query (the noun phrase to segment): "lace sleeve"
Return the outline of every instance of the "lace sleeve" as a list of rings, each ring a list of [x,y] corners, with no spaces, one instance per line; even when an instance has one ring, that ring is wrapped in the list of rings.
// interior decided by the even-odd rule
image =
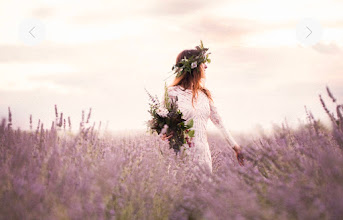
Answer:
[[[210,119],[213,123],[220,131],[220,132],[224,137],[226,141],[231,147],[238,146],[237,142],[235,140],[232,136],[230,132],[227,130],[226,129],[220,116],[218,113],[216,106],[215,107],[212,101],[210,101]]]

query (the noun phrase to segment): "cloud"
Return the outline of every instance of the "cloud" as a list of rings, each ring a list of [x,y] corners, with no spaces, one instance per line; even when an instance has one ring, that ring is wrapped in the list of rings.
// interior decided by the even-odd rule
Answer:
[[[336,54],[340,52],[342,52],[342,50],[338,45],[334,43],[327,44],[319,43],[315,44],[317,45],[312,46],[312,48],[321,53],[328,54]]]
[[[38,7],[40,8],[36,8],[32,10],[32,16],[37,18],[40,19],[45,19],[51,17],[55,15],[56,11],[54,8],[50,7]]]
[[[223,3],[226,1],[222,0],[219,0],[214,3],[210,1],[204,0],[186,0],[188,1],[180,0],[167,0],[163,1],[155,0],[150,2],[150,6],[142,12],[145,14],[155,15],[162,16],[174,16],[189,15],[202,11],[210,10],[211,8],[218,7]]]
[[[85,7],[85,9],[77,12],[79,13],[70,14],[72,18],[71,21],[76,24],[111,23],[126,20],[131,20],[135,18],[140,19],[157,19],[161,22],[165,22],[165,25],[171,24],[180,21],[186,20],[190,17],[199,17],[210,12],[225,2],[224,0],[220,0],[215,3],[205,0],[167,0],[163,1],[157,0],[149,0],[142,2],[138,1],[135,3],[116,3],[112,2],[106,5],[106,7],[95,7],[89,8]],[[170,18],[173,20],[168,20]]]
[[[227,17],[212,15],[200,15],[200,14],[196,16],[184,21],[179,23],[182,30],[195,35],[203,35],[217,43],[230,44],[240,45],[247,36],[256,34],[265,33],[269,31],[276,31],[288,28],[293,28],[293,23],[291,22],[277,23],[279,24],[261,22],[251,19],[238,18],[232,17]]]
[[[68,46],[49,44],[47,45],[40,45],[35,47],[34,50],[29,46],[4,45],[0,45],[0,51],[3,51],[0,54],[0,63],[17,62],[25,63],[27,62],[42,61],[61,60],[61,61],[70,59],[79,53],[80,48],[73,46]],[[68,53],[65,52],[68,51]]]
[[[286,90],[291,90],[292,85],[305,84],[305,83],[318,85],[327,83],[334,86],[338,86],[343,84],[343,65],[340,59],[343,53],[339,53],[332,56],[328,56],[324,54],[318,56],[317,51],[306,48],[279,47],[275,48],[246,48],[231,46],[219,48],[221,47],[212,48],[212,63],[208,65],[207,78],[207,84],[214,88],[221,88],[225,90],[254,93],[254,91],[264,91],[269,92],[285,84],[290,85]]]
[[[112,79],[110,74],[98,74],[95,72],[72,72],[68,74],[50,74],[45,76],[39,75],[41,76],[31,76],[27,77],[28,82],[32,82],[44,84],[44,83],[48,82],[59,87],[64,87],[68,89],[74,89],[77,91],[83,91],[89,93],[104,91],[109,89],[109,87],[116,85],[116,81]]]
[[[111,23],[134,18],[150,18],[155,19],[163,17],[170,17],[177,18],[174,16],[191,16],[199,12],[205,12],[217,7],[221,7],[219,5],[226,2],[224,0],[220,0],[215,3],[205,0],[167,0],[163,1],[157,0],[148,0],[143,2],[139,1],[133,2],[121,2],[117,1],[107,2],[106,6],[99,4],[96,5],[90,4],[83,5],[82,9],[75,10],[71,13],[71,8],[66,8],[67,15],[71,16],[70,22],[77,24]]]
[[[0,45],[0,63],[28,63],[40,61],[46,63],[49,61],[56,61],[56,62],[72,64],[83,66],[88,66],[88,64],[100,64],[97,62],[102,62],[104,65],[107,61],[109,65],[113,65],[109,61],[112,59],[129,56],[131,52],[138,51],[134,54],[140,54],[134,43],[144,41],[140,40],[135,41],[135,37],[129,37],[119,40],[97,41],[93,43],[81,44],[55,44],[51,42],[45,43],[38,45],[33,48],[29,46],[5,45]]]

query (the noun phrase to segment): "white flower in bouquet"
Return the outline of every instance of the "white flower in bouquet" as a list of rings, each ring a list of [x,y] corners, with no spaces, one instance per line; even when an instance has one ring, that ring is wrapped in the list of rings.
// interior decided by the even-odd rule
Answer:
[[[174,98],[170,98],[168,94],[168,88],[165,83],[165,88],[164,103],[158,104],[157,106],[150,104],[150,110],[147,111],[152,115],[152,119],[147,123],[149,130],[153,132],[155,131],[162,137],[170,131],[170,136],[169,143],[170,149],[173,149],[176,155],[181,152],[181,147],[187,143],[192,148],[192,140],[191,140],[194,136],[194,130],[190,130],[193,126],[193,118],[186,123],[182,113],[178,107],[178,100],[177,95],[174,100]],[[146,90],[152,102],[159,99],[156,99]],[[189,66],[186,68],[189,69]]]
[[[197,67],[197,61],[193,62],[191,65],[191,69],[193,69]]]
[[[167,124],[166,123],[161,131],[160,135],[161,137],[164,133],[165,135],[168,129],[169,128]]]
[[[169,112],[166,108],[161,106],[162,107],[159,107],[156,111],[156,113],[160,116],[164,118],[167,117],[167,116]]]

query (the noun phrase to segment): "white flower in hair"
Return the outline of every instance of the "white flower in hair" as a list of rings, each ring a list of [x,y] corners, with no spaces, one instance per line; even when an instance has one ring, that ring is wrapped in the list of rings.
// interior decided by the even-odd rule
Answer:
[[[192,70],[193,69],[197,67],[197,61],[193,62],[191,65]]]
[[[156,111],[156,113],[162,117],[167,117],[167,116],[169,112],[165,107],[160,106]]]

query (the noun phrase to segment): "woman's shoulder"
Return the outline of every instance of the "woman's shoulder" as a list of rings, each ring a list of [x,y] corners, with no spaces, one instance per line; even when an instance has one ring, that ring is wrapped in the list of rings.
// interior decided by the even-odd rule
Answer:
[[[167,89],[168,95],[170,95],[174,96],[178,94],[178,90],[177,86],[169,86]]]
[[[190,90],[185,90],[179,85],[175,85],[177,86],[172,86],[168,87],[168,95],[173,96],[189,96],[187,95],[192,94],[192,91]]]
[[[171,92],[180,93],[184,93],[191,94],[194,92],[190,89],[184,89],[182,86],[178,85],[174,85],[176,86],[172,86],[168,87],[168,93]],[[198,92],[204,95],[205,95],[205,92],[203,90],[199,89]]]
[[[174,85],[176,86],[172,86],[168,87],[168,92],[176,92],[180,91],[180,86],[178,85]]]
[[[175,86],[170,86],[167,88],[168,92],[173,91],[174,91],[178,88]]]

